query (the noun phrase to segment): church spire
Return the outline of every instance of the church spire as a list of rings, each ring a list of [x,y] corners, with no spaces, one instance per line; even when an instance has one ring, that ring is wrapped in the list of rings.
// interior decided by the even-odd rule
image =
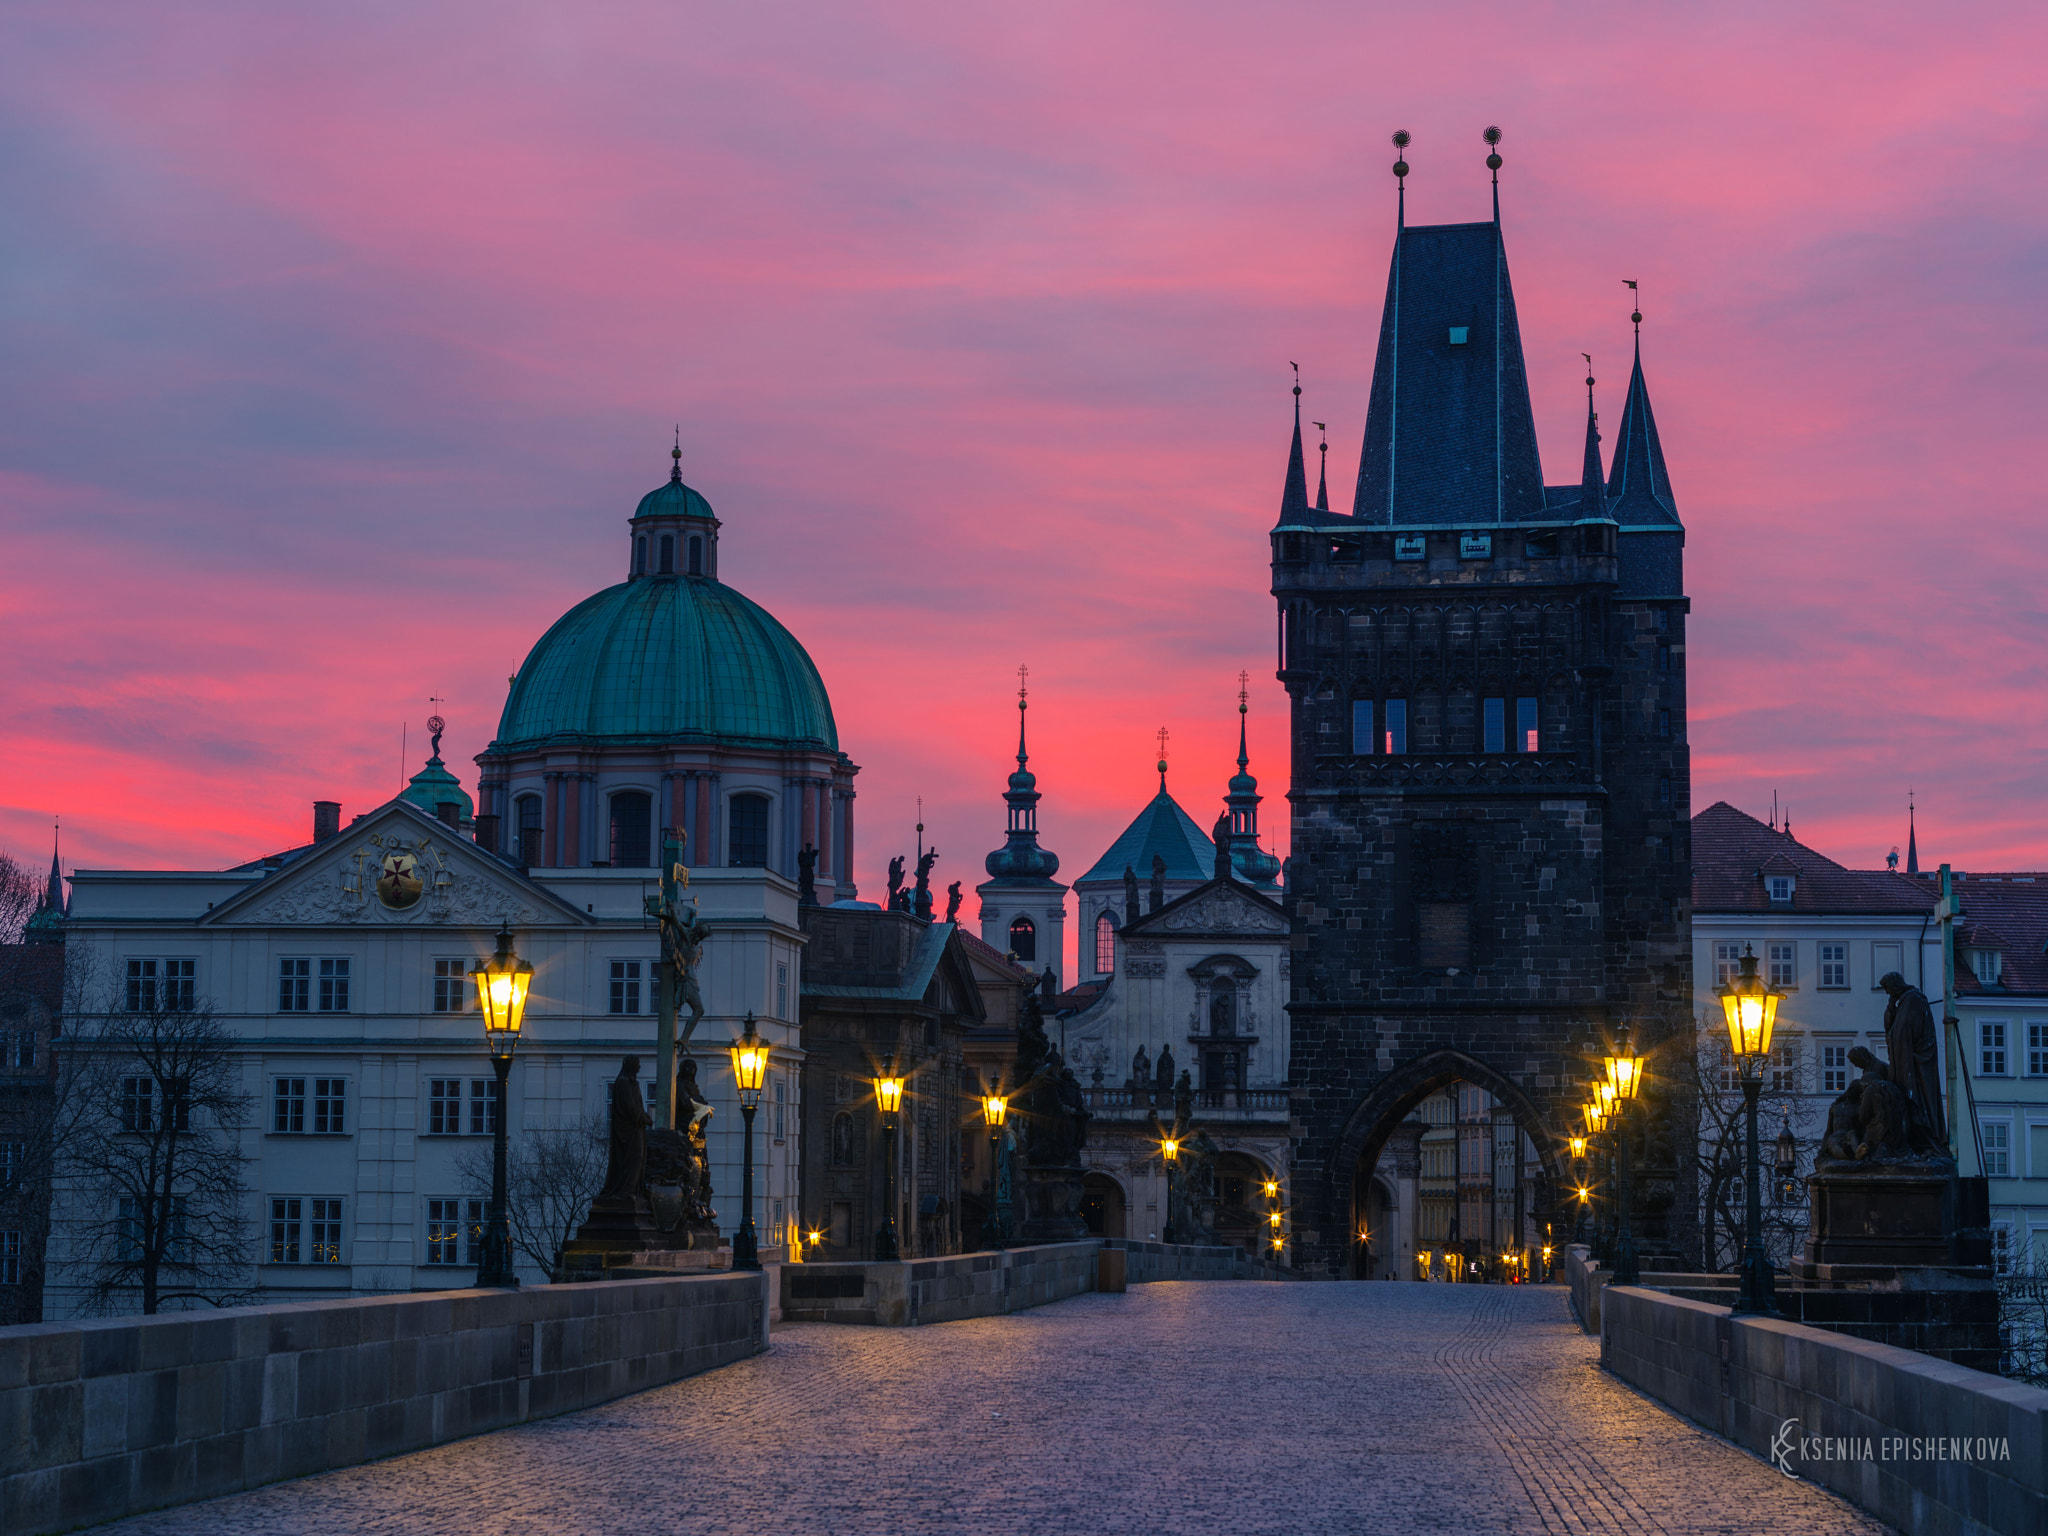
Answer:
[[[1606,492],[1615,521],[1630,526],[1681,526],[1646,388],[1640,353],[1641,308],[1635,307],[1630,317],[1636,330],[1634,362]],[[1623,280],[1634,294],[1639,290],[1635,280]]]
[[[1581,498],[1582,516],[1598,516],[1602,509],[1604,493],[1597,411],[1595,410],[1593,390],[1595,379],[1591,372],[1591,356],[1581,353],[1588,365],[1586,384],[1588,392],[1588,410]]]
[[[1915,820],[1915,808],[1912,794],[1909,790],[1909,837],[1907,855],[1907,874],[1917,874],[1919,870],[1917,851],[1917,838]]]
[[[1324,422],[1314,422],[1320,434],[1319,450],[1321,465],[1319,472],[1319,485],[1316,506],[1316,511],[1328,513],[1329,509],[1327,489],[1327,428]]]
[[[1239,693],[1240,737],[1237,774],[1229,780],[1225,817],[1219,824],[1219,843],[1228,840],[1228,862],[1236,877],[1256,887],[1270,887],[1279,872],[1279,858],[1264,852],[1258,846],[1258,807],[1261,801],[1255,777],[1250,774],[1247,742],[1248,672],[1241,672]],[[1219,868],[1223,853],[1219,847]]]
[[[1019,739],[1016,757],[1017,769],[1010,777],[1004,798],[1008,807],[1006,846],[987,855],[984,866],[993,881],[1008,884],[1042,884],[1050,880],[1059,867],[1057,856],[1039,846],[1035,812],[1040,796],[1028,766],[1026,715],[1028,708],[1028,666],[1018,666]]]
[[[1299,368],[1298,363],[1290,363],[1295,372],[1293,433],[1280,514],[1281,522],[1304,519],[1308,510],[1303,449],[1301,430]]]

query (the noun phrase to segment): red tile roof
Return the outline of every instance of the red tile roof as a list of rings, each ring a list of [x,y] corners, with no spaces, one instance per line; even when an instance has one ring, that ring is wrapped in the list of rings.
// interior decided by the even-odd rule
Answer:
[[[1935,900],[1920,881],[1888,871],[1854,871],[1840,865],[1724,802],[1715,802],[1692,819],[1693,906],[1696,912],[1789,911],[1793,913],[1843,915],[1921,914],[1931,910]],[[1794,895],[1790,904],[1771,904],[1763,878],[1766,873],[1795,875]]]
[[[1961,910],[1956,927],[1957,994],[1981,998],[2048,994],[2048,872],[2020,871],[1956,874],[1954,888]],[[1966,951],[1972,949],[1996,949],[2002,954],[2000,984],[1988,987],[1978,981]],[[1939,886],[1937,873],[1923,873],[1915,880],[1933,896],[1938,896]]]

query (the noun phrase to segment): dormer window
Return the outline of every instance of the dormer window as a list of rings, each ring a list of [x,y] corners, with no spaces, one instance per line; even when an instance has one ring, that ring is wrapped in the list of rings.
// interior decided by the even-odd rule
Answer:
[[[1788,874],[1772,874],[1765,877],[1766,890],[1770,901],[1773,905],[1788,905],[1792,902],[1796,885],[1796,876]]]
[[[1968,951],[1969,963],[1980,985],[1987,987],[2001,986],[2002,966],[2002,952],[1998,950],[1977,948]]]

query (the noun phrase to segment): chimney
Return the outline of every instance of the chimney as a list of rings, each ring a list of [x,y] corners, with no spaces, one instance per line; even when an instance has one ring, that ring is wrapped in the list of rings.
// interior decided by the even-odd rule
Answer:
[[[313,806],[313,840],[316,845],[337,835],[340,828],[340,803],[331,801],[314,801]]]
[[[475,841],[478,846],[488,852],[495,854],[499,852],[499,835],[500,818],[496,815],[476,815],[475,820]]]
[[[439,820],[451,827],[459,827],[460,813],[461,808],[459,802],[451,801],[441,801],[436,804],[436,814]]]

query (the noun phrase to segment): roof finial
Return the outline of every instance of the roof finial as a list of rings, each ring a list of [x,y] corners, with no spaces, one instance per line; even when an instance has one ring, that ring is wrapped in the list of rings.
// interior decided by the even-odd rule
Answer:
[[[1643,317],[1640,307],[1639,285],[1637,280],[1622,280],[1625,286],[1631,290],[1633,296],[1631,319],[1639,346],[1640,327]]]
[[[1604,481],[1599,444],[1598,419],[1594,404],[1592,362],[1590,354],[1581,353],[1587,364],[1588,416],[1581,493],[1582,516],[1597,516],[1602,513],[1604,501]]]
[[[1020,712],[1019,731],[1019,744],[1017,758],[1021,770],[1025,766],[1027,759],[1025,736],[1025,712],[1028,707],[1027,694],[1028,665],[1020,664],[1017,670],[1020,685],[1018,691],[1018,707]]]
[[[1241,773],[1248,767],[1248,754],[1246,740],[1246,726],[1248,711],[1248,671],[1240,671],[1239,678],[1240,748],[1237,761]]]
[[[1313,423],[1321,435],[1319,446],[1320,460],[1319,483],[1317,510],[1325,512],[1329,510],[1327,494],[1327,428],[1326,423],[1318,421]]]
[[[1917,852],[1917,829],[1915,819],[1915,800],[1913,788],[1909,787],[1909,837],[1907,859],[1907,874],[1917,874],[1919,870]]]
[[[446,701],[438,696],[430,696],[430,705],[436,706],[435,712],[429,715],[427,725],[431,739],[431,760],[437,764],[440,760],[440,749],[441,739],[445,729],[445,721],[438,711],[438,705]]]
[[[1496,148],[1503,137],[1500,127],[1488,125],[1482,132],[1482,139],[1489,147],[1490,151],[1486,159],[1486,164],[1492,174],[1494,221],[1498,225],[1499,217],[1498,173],[1503,161]]]
[[[671,484],[681,484],[680,469],[680,427],[678,422],[675,429],[675,441],[672,454]]]
[[[1405,158],[1405,151],[1413,138],[1407,130],[1401,129],[1392,134],[1392,142],[1397,151],[1397,159],[1392,168],[1397,178],[1397,228],[1405,228],[1405,178],[1410,168]]]
[[[1157,734],[1158,754],[1156,767],[1160,777],[1160,792],[1164,795],[1166,788],[1167,754],[1168,730],[1162,725]]]

